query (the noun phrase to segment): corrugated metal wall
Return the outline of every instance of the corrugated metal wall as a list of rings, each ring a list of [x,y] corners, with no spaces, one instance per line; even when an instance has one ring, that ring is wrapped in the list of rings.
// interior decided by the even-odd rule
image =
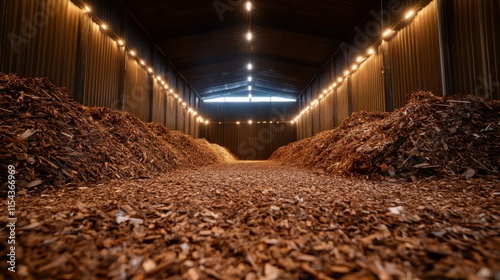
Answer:
[[[118,43],[109,37],[105,32],[101,32],[99,25],[90,21],[89,34],[89,43],[87,47],[86,65],[85,69],[84,88],[83,104],[89,106],[102,106],[117,109],[119,102],[119,95],[120,77],[123,73],[120,67],[120,62],[125,54],[124,49],[118,45]]]
[[[170,95],[167,99],[165,90],[161,86],[146,70],[145,66],[138,64],[137,55],[153,68],[155,73],[163,76],[174,90],[185,100],[187,107],[195,108],[197,95],[190,85],[184,81],[137,24],[129,18],[127,8],[119,1],[106,1],[90,0],[85,2],[92,7],[92,13],[87,13],[80,7],[81,1],[59,0],[32,0],[14,1],[0,0],[1,43],[0,48],[0,72],[13,73],[31,77],[47,77],[59,85],[67,87],[73,94],[74,99],[88,106],[103,106],[128,111],[145,121],[155,121],[166,125],[171,129],[179,129],[194,136],[199,134],[193,116],[184,117],[188,112],[180,108],[175,98]],[[118,44],[115,37],[124,39],[127,48]],[[99,25],[102,21],[110,27],[102,31]],[[126,54],[128,50],[136,50],[137,56]]]
[[[396,109],[405,105],[411,93],[418,90],[427,90],[441,96],[445,93],[444,84],[449,88],[447,94],[475,94],[482,97],[500,99],[500,2],[496,0],[434,0],[429,2],[423,1],[418,2],[426,5],[420,9],[415,17],[409,20],[403,18],[395,19],[396,34],[382,43],[374,41],[375,51],[355,72],[351,72],[331,94],[335,98],[328,96],[312,109],[303,115],[297,124],[297,133],[298,139],[309,137],[318,132],[317,122],[321,121],[320,130],[330,129],[329,121],[333,109],[334,125],[337,126],[353,112],[362,110],[375,111],[386,111],[392,106]],[[300,98],[300,111],[310,105],[312,100],[320,96],[329,83],[333,83],[355,59],[353,50],[360,51],[348,45],[341,47],[325,69],[303,92]],[[373,26],[375,22],[367,22]]]
[[[200,124],[200,137],[206,138],[210,142],[216,143],[226,147],[241,159],[250,160],[261,160],[266,159],[279,147],[290,143],[296,140],[297,133],[295,126],[289,123],[293,113],[297,110],[297,103],[241,103],[237,104],[231,103],[202,103],[203,110],[211,113],[210,125]],[[251,120],[252,124],[247,123]]]
[[[70,91],[74,91],[79,18],[81,11],[69,1],[61,0],[48,0],[44,1],[32,0],[25,0],[21,1],[6,1],[5,10],[1,10],[4,25],[2,31],[2,36],[0,56],[0,71],[7,73],[16,73],[27,77],[44,76],[48,77],[58,85],[67,87]]]
[[[487,98],[500,99],[500,2],[497,0],[456,0],[454,1],[445,1],[445,22],[446,22],[449,44],[451,78],[450,87],[450,94],[456,94],[460,93],[473,94]]]
[[[351,75],[352,89],[352,111],[355,112],[364,110],[367,111],[385,111],[384,81],[383,68],[383,56],[380,51],[376,51],[365,63],[361,64],[357,70]]]
[[[441,71],[439,37],[438,20],[436,2],[434,1],[418,12],[418,17],[414,18],[412,23],[406,26],[389,42],[393,97],[393,102],[395,109],[405,105],[408,99],[410,94],[418,90],[425,90],[430,91],[437,95],[442,96],[443,92]]]

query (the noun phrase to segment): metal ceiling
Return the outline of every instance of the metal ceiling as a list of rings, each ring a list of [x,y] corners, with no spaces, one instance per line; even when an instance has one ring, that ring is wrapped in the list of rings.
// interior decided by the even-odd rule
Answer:
[[[248,85],[252,84],[252,95],[270,95],[296,98],[325,65],[340,45],[351,33],[354,27],[359,24],[380,0],[254,0],[251,15],[251,30],[255,36],[250,48],[245,38],[248,26],[247,13],[244,9],[245,0],[122,0],[132,14],[183,76],[194,88],[202,98],[232,95],[237,96],[248,94]],[[254,67],[251,72],[245,68],[250,59]],[[250,84],[247,79],[250,72],[254,79]]]

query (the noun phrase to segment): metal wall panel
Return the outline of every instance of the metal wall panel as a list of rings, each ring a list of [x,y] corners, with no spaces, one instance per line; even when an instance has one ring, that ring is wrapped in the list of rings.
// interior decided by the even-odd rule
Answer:
[[[351,77],[352,85],[352,108],[353,112],[365,110],[366,111],[385,111],[384,80],[382,69],[383,67],[383,56],[381,52],[377,51],[367,59],[364,63],[360,65],[356,72],[353,73]]]
[[[167,97],[167,128],[171,130],[175,130],[176,128],[176,113],[177,101],[173,96],[169,95]]]
[[[418,90],[423,90],[430,91],[437,95],[443,95],[441,73],[439,35],[436,1],[433,1],[422,9],[418,13],[411,23],[402,28],[394,38],[389,41],[390,61],[391,67],[393,100],[394,108],[405,106],[410,94]]]
[[[152,121],[155,122],[160,123],[165,126],[166,126],[166,118],[165,120],[166,113],[165,115],[166,105],[165,101],[166,97],[166,94],[162,87],[162,85],[157,81],[154,82],[153,90],[152,117]]]
[[[151,89],[150,82],[150,78],[147,71],[141,67],[134,57],[127,56],[126,61],[125,83],[123,100],[124,104],[123,110],[133,114],[143,121],[149,121],[150,99],[150,93]]]
[[[118,96],[119,90],[120,76],[122,71],[120,68],[120,62],[124,55],[124,49],[118,45],[118,43],[109,37],[105,32],[101,32],[99,27],[96,23],[91,22],[89,28],[90,28],[89,37],[89,43],[87,51],[86,64],[84,83],[85,87],[84,89],[83,104],[89,106],[102,106],[117,109],[119,102]]]
[[[43,1],[29,0],[21,1],[6,1],[5,10],[2,9],[3,23],[2,36],[0,56],[0,72],[15,73],[29,77],[47,77],[60,86],[65,86],[72,92],[74,91],[79,19],[81,10],[69,1],[63,0],[49,0]]]
[[[343,82],[338,88],[337,86],[336,101],[336,105],[337,117],[336,126],[339,126],[348,116],[349,118],[348,86],[349,80],[346,78]]]
[[[500,99],[500,3],[498,0],[456,0],[454,1],[445,1],[446,5],[447,25],[449,29],[450,50],[449,48],[451,67],[451,94],[475,94],[482,97],[496,99]]]

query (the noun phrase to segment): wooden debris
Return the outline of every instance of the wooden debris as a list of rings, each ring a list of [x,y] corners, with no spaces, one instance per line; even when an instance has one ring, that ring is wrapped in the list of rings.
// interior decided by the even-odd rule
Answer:
[[[438,97],[428,92],[413,92],[407,105],[391,113],[357,112],[343,122],[341,126],[332,130],[319,133],[314,136],[288,145],[277,150],[270,158],[284,164],[305,167],[315,170],[323,170],[326,174],[339,175],[353,175],[367,176],[374,179],[388,177],[410,181],[432,177],[453,177],[462,174],[465,179],[481,176],[500,176],[500,101],[482,99],[475,96],[458,96]]]

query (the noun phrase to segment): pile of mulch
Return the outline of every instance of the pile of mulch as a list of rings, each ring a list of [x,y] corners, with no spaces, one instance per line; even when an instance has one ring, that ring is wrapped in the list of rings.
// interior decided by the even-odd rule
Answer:
[[[485,100],[475,96],[460,96],[438,97],[429,92],[420,91],[412,94],[407,105],[391,113],[359,112],[346,119],[341,126],[332,130],[322,132],[314,136],[279,148],[270,158],[289,165],[308,167],[322,173],[337,175],[361,175],[376,179],[386,176],[394,179],[417,180],[434,176],[443,178],[461,176],[467,179],[476,176],[500,176],[500,101]]]
[[[220,162],[225,155],[217,155],[221,150],[209,149],[191,137],[178,132],[172,132],[157,124],[147,124],[128,113],[107,108],[82,106],[71,99],[67,90],[52,84],[47,78],[22,78],[12,74],[6,75],[0,73],[0,151],[0,170],[7,170],[8,165],[16,166],[16,177],[18,187],[31,189],[37,187],[74,185],[80,182],[98,182],[114,178],[148,178],[163,172],[168,172],[176,168],[201,166]]]

